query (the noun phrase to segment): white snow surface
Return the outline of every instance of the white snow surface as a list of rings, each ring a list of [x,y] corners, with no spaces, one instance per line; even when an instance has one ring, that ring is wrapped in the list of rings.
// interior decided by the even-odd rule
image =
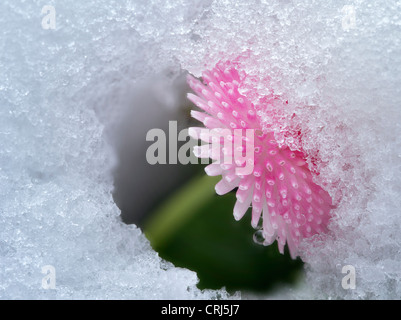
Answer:
[[[159,258],[137,226],[123,224],[119,219],[120,211],[113,202],[111,170],[115,162],[113,151],[105,141],[104,128],[99,119],[107,120],[107,110],[112,111],[125,102],[120,92],[132,87],[137,80],[153,72],[159,72],[175,64],[157,56],[162,35],[157,40],[146,34],[146,29],[163,32],[169,18],[164,11],[165,23],[156,20],[157,5],[118,1],[1,1],[0,9],[0,131],[0,299],[207,299],[228,298],[226,291],[201,291],[195,287],[198,280],[195,272],[175,267]],[[44,5],[53,5],[56,11],[56,30],[44,30],[41,25],[42,17],[41,10]],[[43,289],[42,284],[42,268],[49,265],[55,268],[55,289]],[[119,117],[109,113],[109,119]]]

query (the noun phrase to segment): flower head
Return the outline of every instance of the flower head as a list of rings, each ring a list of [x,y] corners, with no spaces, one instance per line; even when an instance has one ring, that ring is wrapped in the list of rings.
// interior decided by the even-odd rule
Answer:
[[[236,188],[236,203],[234,207],[234,217],[238,220],[242,218],[250,206],[252,206],[252,216],[251,225],[256,228],[261,225],[258,234],[264,244],[269,245],[277,239],[280,252],[283,253],[287,242],[291,256],[295,258],[298,254],[298,247],[301,240],[326,231],[332,205],[332,200],[328,193],[313,181],[312,173],[309,169],[305,160],[305,154],[301,151],[293,151],[287,146],[279,146],[272,130],[262,130],[261,120],[257,115],[254,105],[244,96],[239,93],[238,89],[241,82],[241,78],[233,63],[227,62],[219,62],[215,68],[202,74],[204,83],[188,75],[188,83],[196,95],[189,93],[187,97],[205,112],[192,111],[191,115],[203,123],[206,128],[219,132],[223,130],[252,129],[255,134],[252,143],[248,143],[247,148],[253,150],[252,154],[237,161],[235,151],[228,151],[222,139],[218,138],[218,151],[215,144],[205,145],[194,150],[197,157],[209,157],[215,160],[220,156],[233,157],[229,163],[217,161],[209,165],[205,169],[206,173],[211,176],[222,175],[222,179],[215,187],[217,194],[222,195]],[[202,137],[202,128],[190,128],[190,134],[207,142],[216,141],[216,135],[212,134]],[[243,168],[252,161],[252,170],[246,174],[237,172],[239,168]],[[232,140],[237,134],[227,136]],[[241,155],[246,150],[240,146]],[[248,141],[246,137],[242,139]]]

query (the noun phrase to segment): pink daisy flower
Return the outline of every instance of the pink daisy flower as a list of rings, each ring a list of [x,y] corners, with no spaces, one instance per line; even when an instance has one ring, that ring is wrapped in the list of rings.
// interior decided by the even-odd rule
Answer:
[[[219,150],[208,144],[198,147],[194,151],[197,157],[209,157],[215,160],[221,156],[234,158],[229,163],[217,161],[209,165],[205,169],[206,173],[211,176],[222,175],[222,179],[215,187],[217,194],[222,195],[238,187],[236,194],[237,200],[233,210],[235,219],[240,220],[252,205],[252,216],[251,223],[254,228],[261,228],[258,232],[262,238],[264,245],[269,245],[277,239],[279,250],[283,254],[285,244],[288,244],[290,254],[294,258],[299,254],[298,249],[301,240],[326,231],[332,205],[332,200],[328,193],[312,181],[312,172],[308,169],[303,151],[293,151],[287,146],[279,146],[272,131],[262,131],[261,123],[254,106],[247,98],[239,93],[238,88],[241,81],[240,76],[233,63],[228,62],[224,63],[220,62],[215,68],[202,74],[204,83],[188,75],[188,82],[196,95],[189,93],[188,98],[205,112],[191,111],[191,116],[202,122],[206,128],[215,130],[252,129],[255,134],[253,143],[245,148],[253,147],[252,155],[241,162],[234,159],[235,154],[227,149],[220,140]],[[202,137],[202,128],[189,128],[190,135],[210,143],[213,135]],[[250,174],[238,174],[238,168],[243,168],[247,162],[252,161],[253,167]],[[244,136],[243,140],[250,141]],[[232,141],[234,135],[230,135]]]

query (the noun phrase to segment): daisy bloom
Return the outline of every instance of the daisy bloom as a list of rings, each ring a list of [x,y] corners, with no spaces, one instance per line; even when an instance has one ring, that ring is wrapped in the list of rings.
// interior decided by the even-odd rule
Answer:
[[[209,143],[195,148],[194,152],[197,157],[209,157],[213,160],[224,158],[224,162],[216,161],[205,167],[206,173],[211,176],[221,175],[222,179],[215,187],[217,194],[222,195],[236,188],[236,202],[233,210],[235,219],[240,220],[251,205],[252,209],[251,226],[259,229],[258,234],[265,246],[277,240],[279,249],[282,254],[287,242],[292,259],[299,255],[298,248],[301,240],[326,231],[332,205],[332,200],[328,193],[315,183],[305,160],[305,154],[299,150],[292,150],[287,146],[279,146],[272,130],[262,130],[261,121],[256,112],[255,106],[243,95],[238,90],[242,80],[233,62],[220,62],[211,70],[202,73],[203,82],[188,75],[188,83],[195,94],[189,93],[188,98],[204,112],[191,110],[191,116],[205,124],[203,128],[189,128],[189,134],[193,137]],[[227,148],[226,141],[234,141],[238,137],[237,130],[255,133],[252,137],[247,135],[242,137],[246,147],[234,145],[234,148]],[[238,161],[235,151],[239,151],[242,157]],[[207,128],[211,133],[202,135]],[[251,168],[248,172],[243,172],[246,167]]]

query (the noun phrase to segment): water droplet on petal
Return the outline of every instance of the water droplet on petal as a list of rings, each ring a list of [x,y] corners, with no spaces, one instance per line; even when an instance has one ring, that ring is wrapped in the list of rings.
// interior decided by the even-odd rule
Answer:
[[[253,235],[253,240],[256,244],[263,245],[265,240],[263,235],[263,231],[261,230],[257,230]]]

